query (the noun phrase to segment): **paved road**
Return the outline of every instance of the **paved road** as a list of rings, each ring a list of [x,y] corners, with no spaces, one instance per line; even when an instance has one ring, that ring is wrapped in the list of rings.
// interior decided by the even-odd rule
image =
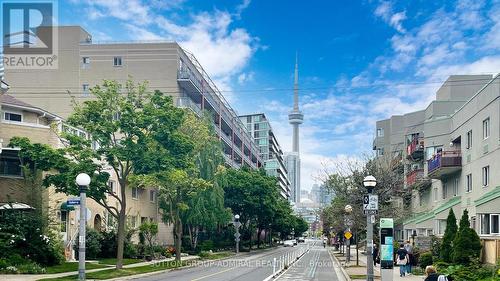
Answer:
[[[274,258],[278,259],[283,255],[295,251],[303,250],[308,245],[300,243],[299,246],[286,248],[282,247],[257,253],[244,254],[237,257],[220,261],[206,262],[196,267],[172,271],[146,277],[138,278],[138,280],[147,281],[174,280],[179,281],[257,281],[261,281],[273,273],[273,262]]]
[[[340,270],[337,264],[334,263],[333,259],[328,252],[322,245],[320,242],[314,242],[308,253],[307,253],[280,277],[276,280],[281,281],[293,280],[296,281],[321,281],[325,280],[332,281],[341,281],[345,279],[337,277],[342,274],[338,274],[335,272]]]

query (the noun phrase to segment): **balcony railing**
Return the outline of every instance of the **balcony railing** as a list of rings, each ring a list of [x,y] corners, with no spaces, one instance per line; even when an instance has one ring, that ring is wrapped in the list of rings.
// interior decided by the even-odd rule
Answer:
[[[443,151],[437,154],[431,159],[427,160],[428,168],[428,176],[432,178],[439,178],[446,175],[453,173],[461,169],[462,163],[461,151],[455,150],[457,151]]]
[[[176,102],[176,106],[180,108],[186,108],[190,109],[196,114],[200,117],[202,112],[200,107],[188,97],[179,97]]]
[[[424,151],[424,139],[422,138],[414,138],[411,143],[407,146],[407,154],[409,158],[418,159],[423,157]]]
[[[406,178],[406,182],[407,186],[411,186],[416,184],[423,180],[424,178],[424,170],[422,169],[416,169],[407,174]]]

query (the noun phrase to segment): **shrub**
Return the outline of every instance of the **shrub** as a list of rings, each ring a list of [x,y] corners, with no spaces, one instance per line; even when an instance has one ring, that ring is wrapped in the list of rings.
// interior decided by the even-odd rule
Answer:
[[[214,246],[214,244],[212,240],[208,240],[204,241],[200,243],[200,247],[201,251],[206,251],[213,250]]]
[[[103,258],[115,258],[117,254],[117,233],[114,231],[109,231],[107,232],[102,232],[101,248],[100,255]],[[124,257],[127,258],[136,257],[139,251],[138,247],[132,244],[131,237],[134,231],[128,231],[125,238],[124,253]]]
[[[209,254],[211,253],[204,251],[202,251],[197,255],[201,258],[205,258],[211,255]]]
[[[30,263],[22,264],[17,266],[18,272],[24,274],[42,274],[46,272],[44,268],[37,264],[38,263],[28,262]]]
[[[495,276],[495,269],[489,266],[485,266],[480,263],[478,259],[472,259],[468,265],[456,265],[450,266],[443,272],[447,275],[450,275],[454,280],[467,281],[472,281],[479,280]]]
[[[452,208],[450,208],[446,223],[446,227],[443,238],[441,247],[440,248],[440,256],[439,254],[440,259],[444,261],[445,262],[451,262],[452,260],[453,245],[454,239],[458,230],[456,218]]]
[[[424,269],[428,266],[433,264],[433,257],[431,252],[426,252],[421,254],[419,260],[419,264],[420,268]]]
[[[101,255],[101,250],[102,246],[101,243],[103,239],[103,238],[102,234],[98,231],[91,228],[87,228],[86,233],[86,258],[91,259],[96,259],[100,257]]]
[[[453,247],[452,258],[454,263],[457,264],[467,265],[474,259],[479,258],[480,253],[481,249],[481,244],[480,239],[476,232],[472,229],[470,227],[468,215],[468,211],[464,210],[462,217],[460,221],[460,226],[455,238],[453,242]]]

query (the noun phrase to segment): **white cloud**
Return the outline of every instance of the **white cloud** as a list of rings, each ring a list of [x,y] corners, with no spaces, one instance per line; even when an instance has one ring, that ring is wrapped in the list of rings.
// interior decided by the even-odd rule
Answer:
[[[128,31],[132,33],[135,40],[145,41],[150,40],[163,40],[164,38],[144,28],[139,27],[131,24],[124,24],[124,25]]]
[[[381,1],[374,11],[375,16],[379,17],[385,21],[388,24],[399,32],[401,33],[405,33],[406,31],[402,24],[405,19],[407,18],[406,16],[406,12],[404,11],[398,12],[394,12],[392,3],[388,1]]]
[[[254,72],[244,72],[239,75],[238,74],[238,79],[237,79],[239,84],[242,85],[250,81],[253,81],[254,77]]]

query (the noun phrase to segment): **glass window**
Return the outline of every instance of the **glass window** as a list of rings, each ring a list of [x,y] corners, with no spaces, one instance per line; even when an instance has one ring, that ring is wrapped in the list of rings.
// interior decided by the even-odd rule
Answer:
[[[122,66],[122,57],[114,57],[113,62],[113,66]]]
[[[113,180],[109,180],[111,181],[108,181],[108,187],[110,192],[114,194],[116,194],[116,190],[115,183]]]
[[[490,118],[485,118],[487,119],[483,120],[483,138],[486,139],[489,137],[490,133]]]
[[[138,199],[138,188],[134,187],[132,189],[132,198],[134,199]]]
[[[67,230],[67,214],[68,214],[66,210],[61,210],[60,217],[61,217],[60,220],[61,232],[66,232]]]
[[[446,220],[438,220],[438,233],[440,234],[444,234],[446,227]]]
[[[21,162],[17,150],[11,150],[3,149],[1,154],[0,155],[0,175],[7,176],[14,176],[18,177],[23,175],[22,173]]]
[[[83,94],[88,95],[89,93],[89,84],[82,84],[82,90]]]
[[[5,112],[4,115],[4,120],[12,121],[17,122],[22,122],[22,114],[15,113],[9,112]]]
[[[434,201],[437,201],[438,199],[438,188],[434,188],[433,191],[433,195]]]
[[[490,229],[490,234],[498,234],[500,233],[499,222],[500,215],[498,214],[491,214],[490,219],[491,228]]]
[[[156,191],[154,190],[150,190],[150,201],[152,202],[156,202]]]
[[[377,137],[383,137],[384,136],[384,132],[383,128],[378,128],[377,131]]]
[[[453,196],[458,196],[459,188],[459,178],[455,178],[453,182]]]
[[[467,176],[466,174],[466,192],[471,192],[473,187],[472,184],[472,174],[468,174]]]
[[[488,186],[489,182],[489,166],[487,166],[482,168],[482,185],[484,186]]]
[[[481,214],[480,219],[481,219],[480,224],[481,222],[481,234],[490,234],[490,215],[488,214]]]
[[[82,62],[85,66],[86,65],[90,64],[90,57],[82,57]]]
[[[468,149],[472,148],[472,130],[471,130],[467,132],[466,144],[466,148]]]
[[[441,199],[446,199],[447,195],[448,187],[448,182],[443,182],[442,191]]]
[[[131,216],[130,219],[130,223],[132,228],[136,228],[137,224],[137,216]]]

